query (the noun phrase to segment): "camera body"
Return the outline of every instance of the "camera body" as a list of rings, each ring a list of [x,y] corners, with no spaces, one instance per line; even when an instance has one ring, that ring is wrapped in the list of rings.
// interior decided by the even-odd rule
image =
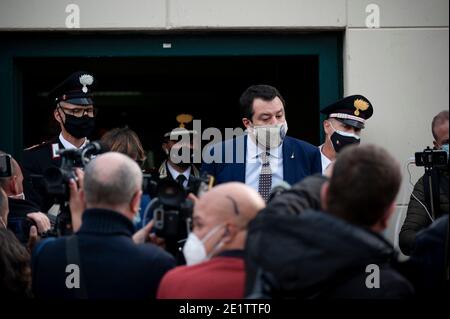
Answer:
[[[447,153],[442,150],[435,150],[428,147],[422,152],[415,152],[415,165],[419,167],[432,168],[448,168],[448,162]]]
[[[8,217],[8,227],[16,236],[21,243],[26,244],[29,239],[30,230],[32,226],[37,226],[35,222],[31,219],[27,217]],[[40,237],[42,238],[53,237],[57,236],[56,230],[52,229],[46,232],[41,234]]]
[[[44,197],[59,205],[60,209],[54,221],[53,229],[50,234],[57,235],[67,235],[71,233],[71,219],[69,205],[70,192],[69,183],[71,179],[78,181],[74,170],[77,168],[84,168],[95,156],[103,151],[102,145],[98,142],[91,142],[81,149],[62,149],[56,153],[61,156],[61,167],[51,167],[46,170],[43,175],[31,175],[32,182],[34,186],[41,194]]]
[[[170,178],[159,179],[150,175],[144,175],[144,192],[148,193],[152,199],[145,212],[152,211],[154,223],[153,229],[156,236],[164,238],[168,242],[179,242],[185,240],[192,228],[192,215],[194,203],[188,198],[189,192],[198,196],[209,189],[212,185],[212,181],[210,176],[195,177],[191,176],[191,187],[186,189],[176,181]],[[145,213],[144,222],[147,222]]]

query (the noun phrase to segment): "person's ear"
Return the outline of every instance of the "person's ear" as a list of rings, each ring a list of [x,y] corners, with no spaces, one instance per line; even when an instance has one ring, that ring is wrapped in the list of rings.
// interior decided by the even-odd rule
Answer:
[[[323,127],[325,134],[329,137],[331,135],[332,131],[330,120],[327,119],[323,121]]]
[[[223,242],[224,244],[228,244],[233,241],[238,231],[236,225],[230,224],[226,224],[225,227],[223,237]]]
[[[329,187],[329,182],[327,181],[322,185],[320,193],[321,205],[322,210],[325,211],[328,209],[328,204],[327,206]]]
[[[58,109],[58,108],[57,106],[54,110],[54,117],[58,123],[62,124],[63,122],[62,116],[61,115]]]
[[[16,175],[14,175],[10,180],[10,186],[9,184],[10,190],[10,191],[13,195],[17,195],[18,193],[18,188],[19,190],[17,179],[18,179]]]
[[[388,224],[390,218],[394,212],[396,207],[395,201],[395,199],[386,211],[381,218],[378,223],[377,230],[380,232],[387,228]]]
[[[249,128],[250,127],[252,123],[251,120],[250,120],[247,118],[242,118],[242,122],[245,127],[245,128]]]
[[[138,213],[140,207],[142,192],[142,190],[139,190],[134,194],[130,203],[130,209],[133,213],[134,214]]]

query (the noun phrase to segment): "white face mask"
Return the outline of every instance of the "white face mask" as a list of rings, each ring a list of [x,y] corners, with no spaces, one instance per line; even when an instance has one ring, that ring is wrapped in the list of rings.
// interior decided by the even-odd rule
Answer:
[[[263,125],[251,126],[248,131],[253,135],[257,143],[264,148],[269,149],[275,148],[281,145],[283,141],[286,136],[288,128],[287,122],[281,124],[269,125]]]
[[[212,257],[212,255],[223,242],[219,242],[210,254],[208,256],[207,254],[204,243],[224,225],[218,225],[209,231],[201,241],[192,231],[188,236],[183,248],[183,252],[186,262],[188,266],[197,264],[207,260]]]

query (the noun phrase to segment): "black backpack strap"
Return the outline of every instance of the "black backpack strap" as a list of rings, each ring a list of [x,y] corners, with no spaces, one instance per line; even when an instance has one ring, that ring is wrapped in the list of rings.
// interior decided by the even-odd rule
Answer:
[[[75,234],[66,238],[65,242],[66,254],[67,265],[72,264],[76,264],[79,268],[80,282],[80,288],[74,288],[74,295],[76,299],[87,299],[87,294],[85,282],[83,279],[81,263],[79,251],[78,238]]]
[[[250,292],[245,298],[248,299],[271,299],[275,297],[274,294],[277,289],[276,279],[273,275],[263,270],[261,266],[257,268],[254,284]]]

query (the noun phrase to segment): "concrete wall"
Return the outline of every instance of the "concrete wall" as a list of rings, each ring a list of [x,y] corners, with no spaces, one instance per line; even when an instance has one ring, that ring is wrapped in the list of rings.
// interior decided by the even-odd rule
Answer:
[[[449,107],[449,0],[443,0],[268,0],[135,0],[72,0],[0,0],[0,30],[67,30],[66,19],[69,14],[65,12],[67,5],[74,3],[78,5],[80,12],[80,30],[154,30],[187,29],[199,30],[210,29],[271,29],[289,30],[314,29],[346,29],[344,44],[344,85],[345,95],[360,93],[366,95],[374,105],[374,115],[363,134],[363,141],[384,145],[405,166],[408,159],[417,151],[432,143],[430,127],[432,117],[441,110]],[[396,225],[401,225],[410,191],[407,181],[408,174],[404,168],[405,181],[398,199],[398,210],[387,233],[390,238],[395,238]],[[380,27],[375,29],[367,28],[365,19],[373,12],[366,12],[367,6],[372,3],[378,5]],[[423,171],[412,166],[413,184]]]
[[[369,29],[365,27],[365,14],[361,15],[369,1],[349,0],[348,5],[348,23],[344,44],[344,95],[360,93],[368,97],[374,105],[374,114],[368,123],[363,135],[364,142],[376,143],[385,147],[393,154],[402,165],[404,181],[401,191],[397,199],[398,209],[392,219],[386,234],[388,238],[398,240],[396,235],[403,222],[412,188],[409,184],[409,177],[406,167],[409,158],[428,145],[432,145],[431,122],[434,115],[449,107],[449,54],[448,1],[419,1],[399,0],[373,1],[380,6],[380,29]],[[423,174],[423,170],[410,165],[413,184]]]

